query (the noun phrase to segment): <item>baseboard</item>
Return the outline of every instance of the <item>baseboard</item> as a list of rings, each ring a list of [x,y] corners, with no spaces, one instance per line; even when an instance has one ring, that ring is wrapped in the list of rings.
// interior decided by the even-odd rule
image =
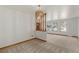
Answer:
[[[35,37],[34,39],[38,39],[43,41],[46,42],[48,41],[38,38]]]
[[[58,35],[63,36],[67,36],[69,35],[61,34],[53,33],[49,33],[47,34]]]
[[[1,49],[13,46],[24,42],[29,41],[34,39],[38,39],[43,41],[46,42],[46,41],[39,38],[35,38],[37,37],[33,38],[32,38],[28,40],[26,40],[16,43],[3,47],[0,48]]]
[[[20,42],[9,45],[5,46],[0,48],[1,49],[5,48],[16,45],[24,42],[29,41],[35,38],[30,38],[32,39],[22,41]]]
[[[73,36],[71,37],[79,38],[78,36]]]
[[[47,34],[56,35],[65,36],[70,37],[79,38],[78,36],[71,36],[63,34],[57,34],[53,33],[49,33]]]

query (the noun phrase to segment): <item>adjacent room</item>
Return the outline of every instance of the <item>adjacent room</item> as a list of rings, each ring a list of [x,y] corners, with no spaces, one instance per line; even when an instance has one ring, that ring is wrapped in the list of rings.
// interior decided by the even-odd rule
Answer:
[[[0,53],[79,53],[79,5],[0,5]]]

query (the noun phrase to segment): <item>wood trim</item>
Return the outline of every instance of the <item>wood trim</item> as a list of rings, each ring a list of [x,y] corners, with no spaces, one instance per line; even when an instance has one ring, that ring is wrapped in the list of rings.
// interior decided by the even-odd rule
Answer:
[[[46,30],[46,12],[45,14],[45,32]]]

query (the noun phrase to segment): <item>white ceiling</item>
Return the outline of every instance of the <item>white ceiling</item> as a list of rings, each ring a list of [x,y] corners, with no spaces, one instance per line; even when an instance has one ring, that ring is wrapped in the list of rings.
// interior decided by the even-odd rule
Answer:
[[[50,15],[54,15],[51,17],[55,18],[59,18],[57,17],[62,18],[63,17],[63,18],[66,17],[70,16],[68,17],[73,16],[78,16],[79,14],[79,5],[41,5],[41,9],[42,7],[46,12],[52,14]],[[37,10],[37,5],[2,5],[4,6],[0,5],[3,7],[10,8],[16,10],[18,10],[24,12],[35,12],[36,8]],[[58,16],[61,15],[60,17]],[[66,16],[64,16],[64,15],[65,15]],[[61,17],[61,16],[62,16],[62,17]]]
[[[25,11],[30,10],[28,11],[32,11],[36,10],[37,6],[38,5],[3,5],[3,7],[12,8],[18,10]],[[42,8],[46,10],[54,10],[59,9],[59,10],[64,8],[68,8],[68,7],[72,8],[76,7],[74,8],[78,7],[79,7],[79,6],[76,6],[72,5],[74,6],[70,5],[41,5]],[[1,6],[2,6],[2,5],[1,4]]]
[[[35,5],[1,5],[1,7],[5,7],[14,9],[19,10],[25,11],[30,10],[37,10],[35,9],[39,6]],[[47,9],[53,6],[42,5],[41,8],[42,6],[44,10],[46,8]]]
[[[4,7],[9,8],[15,10],[26,12],[27,12],[30,11],[28,12],[33,11],[33,9],[31,5],[2,5],[4,6],[1,5],[0,7]]]

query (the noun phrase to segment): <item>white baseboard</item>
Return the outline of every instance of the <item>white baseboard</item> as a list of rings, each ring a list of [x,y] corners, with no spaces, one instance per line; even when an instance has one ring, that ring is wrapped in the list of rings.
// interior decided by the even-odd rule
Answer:
[[[3,45],[0,45],[0,48],[2,48],[13,45],[17,44],[21,42],[22,42],[33,39],[35,37],[31,37],[29,38],[18,40],[16,42],[12,42],[11,44],[11,42]]]

